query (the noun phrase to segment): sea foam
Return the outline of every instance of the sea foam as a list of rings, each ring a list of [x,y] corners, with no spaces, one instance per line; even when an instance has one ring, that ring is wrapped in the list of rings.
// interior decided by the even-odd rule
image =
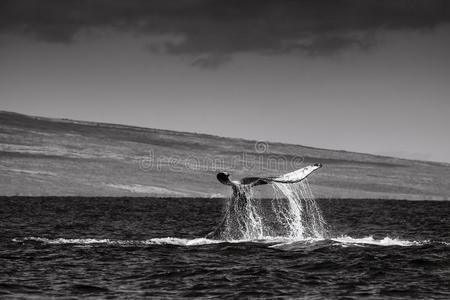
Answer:
[[[253,243],[266,244],[272,248],[282,248],[289,245],[301,244],[304,245],[314,245],[319,243],[323,243],[331,245],[339,245],[344,247],[373,245],[378,246],[418,246],[430,243],[428,240],[422,241],[412,241],[395,238],[387,237],[380,239],[375,239],[371,236],[360,238],[356,238],[348,236],[342,236],[326,239],[315,238],[299,239],[295,239],[283,237],[268,237],[264,239],[257,239],[251,240],[247,239],[235,240],[217,240],[205,238],[190,238],[164,237],[141,240],[100,239],[92,238],[55,238],[33,237],[15,238],[11,241],[19,243],[35,242],[53,245],[62,245],[66,244],[79,245],[100,245],[123,246],[136,246],[159,245],[192,246],[198,246],[225,243]]]

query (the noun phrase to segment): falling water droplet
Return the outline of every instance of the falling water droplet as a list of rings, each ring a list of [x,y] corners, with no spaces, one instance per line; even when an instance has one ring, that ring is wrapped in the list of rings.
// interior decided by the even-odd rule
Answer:
[[[215,231],[207,235],[210,237],[231,240],[245,240],[264,239],[272,237],[284,237],[296,239],[300,239],[317,238],[321,239],[327,236],[327,225],[315,200],[307,180],[294,184],[276,183],[272,183],[275,197],[271,200],[254,198],[254,188],[244,185],[237,186],[237,190],[227,203],[222,221]]]

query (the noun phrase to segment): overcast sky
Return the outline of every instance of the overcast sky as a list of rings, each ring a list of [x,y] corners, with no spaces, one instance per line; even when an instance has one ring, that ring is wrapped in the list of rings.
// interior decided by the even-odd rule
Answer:
[[[414,0],[365,1],[361,0],[333,1],[256,1],[238,0],[116,1],[13,0],[0,2],[0,109],[29,114],[126,124],[280,142],[437,161],[450,162],[450,1]]]

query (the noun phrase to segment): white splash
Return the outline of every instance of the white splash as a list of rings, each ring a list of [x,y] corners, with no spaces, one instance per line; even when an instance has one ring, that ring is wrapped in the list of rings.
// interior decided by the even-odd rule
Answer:
[[[382,239],[374,239],[373,236],[369,236],[361,238],[355,238],[347,236],[340,236],[342,237],[331,238],[331,240],[339,243],[344,246],[353,245],[351,246],[364,245],[390,246],[416,246],[424,244],[430,241],[412,241],[404,240],[396,238],[385,237]]]
[[[241,240],[264,239],[267,235],[267,227],[264,221],[263,217],[261,201],[259,199],[255,199],[252,188],[248,186],[243,185],[241,186],[237,186],[237,192],[227,203],[225,209],[223,218],[221,223],[217,229],[213,233],[207,236],[215,239],[232,240]]]
[[[385,237],[381,239],[375,239],[371,236],[360,238],[355,238],[348,236],[342,236],[329,239],[312,238],[300,239],[293,239],[285,237],[272,237],[264,239],[249,240],[245,239],[237,240],[217,240],[205,238],[193,238],[189,239],[185,238],[168,237],[154,238],[142,240],[125,240],[109,239],[87,238],[55,238],[33,237],[15,238],[11,240],[18,243],[35,242],[52,245],[63,245],[86,246],[100,245],[109,246],[122,246],[126,247],[133,246],[168,245],[187,247],[226,243],[238,244],[239,243],[252,243],[265,244],[270,248],[289,251],[293,250],[306,249],[321,244],[325,247],[333,246],[350,247],[381,246],[385,247],[392,246],[400,246],[404,247],[419,246],[431,243],[439,243],[450,247],[450,243],[443,242],[419,241],[412,241],[395,238]]]
[[[327,225],[317,204],[308,183],[306,179],[304,181],[294,184],[273,183],[274,188],[277,196],[273,201],[273,205],[278,221],[286,227],[286,232],[290,238],[295,239],[309,239],[307,238],[324,239],[328,234],[327,229]],[[281,196],[285,196],[288,203],[286,204],[282,202],[286,200]]]
[[[326,223],[316,202],[310,188],[309,183],[305,180],[298,183],[273,183],[272,186],[274,190],[275,197],[268,202],[254,197],[254,191],[251,186],[241,185],[237,186],[237,190],[227,204],[222,221],[218,228],[208,236],[220,239],[229,240],[237,240],[242,239],[246,240],[265,239],[276,237],[286,237],[291,239],[324,238],[327,236]]]
[[[121,240],[107,239],[85,238],[57,238],[53,239],[40,237],[26,237],[24,238],[15,238],[11,240],[14,242],[25,242],[29,241],[34,242],[38,242],[46,244],[56,244],[54,245],[62,244],[85,245],[105,245],[128,246],[139,245],[143,246],[148,245],[167,245],[190,246],[194,246],[212,244],[222,243],[226,241],[212,240],[204,238],[198,238],[190,239],[169,237],[161,238],[155,238],[144,240]]]

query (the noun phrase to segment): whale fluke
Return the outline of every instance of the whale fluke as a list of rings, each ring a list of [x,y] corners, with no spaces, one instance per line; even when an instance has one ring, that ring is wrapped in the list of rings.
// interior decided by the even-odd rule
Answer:
[[[265,231],[268,227],[269,233],[274,232],[278,232],[282,235],[284,234],[298,236],[317,236],[317,232],[324,232],[324,223],[307,183],[299,185],[288,185],[288,184],[300,182],[316,170],[323,166],[320,164],[315,164],[278,176],[257,177],[257,176],[243,178],[240,180],[231,180],[229,172],[221,172],[217,174],[218,181],[225,185],[231,186],[233,193],[231,197],[227,200],[223,216],[217,227],[207,235],[207,238],[215,239],[228,240],[262,238],[266,233]],[[272,213],[281,224],[275,225],[270,219],[271,211],[264,211],[264,206],[257,200],[253,196],[253,187],[261,185],[271,184],[275,190],[286,196],[288,203],[284,202],[279,202]],[[304,213],[309,214],[313,216],[310,220],[305,217],[305,222],[301,221]],[[302,191],[291,193],[288,191]],[[281,211],[281,207],[286,208]]]
[[[234,187],[239,185],[254,186],[263,185],[268,184],[272,182],[283,183],[295,183],[299,182],[303,180],[316,170],[322,167],[322,164],[316,162],[316,164],[305,167],[289,173],[284,174],[279,176],[259,177],[245,177],[238,181],[234,181],[230,180],[230,174],[226,172],[221,172],[217,174],[217,178],[220,183]]]

